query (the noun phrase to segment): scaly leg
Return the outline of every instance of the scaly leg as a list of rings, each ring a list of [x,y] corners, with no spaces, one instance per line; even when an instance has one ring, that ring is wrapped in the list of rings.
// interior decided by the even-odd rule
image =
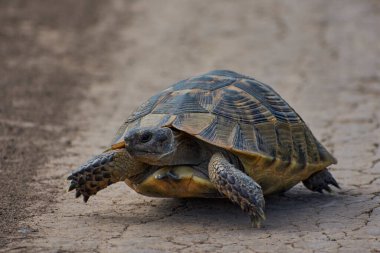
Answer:
[[[229,198],[234,203],[238,204],[242,210],[246,212],[250,215],[251,221],[253,226],[260,227],[262,220],[265,220],[265,215],[263,210],[265,205],[265,201],[261,187],[250,177],[230,163],[228,161],[222,153],[215,153],[212,157],[208,166],[209,176],[212,183],[214,183],[219,192]]]
[[[77,198],[83,195],[84,202],[87,202],[90,196],[95,195],[99,191],[105,188],[111,184],[121,181],[125,179],[125,173],[124,164],[128,164],[126,163],[127,158],[124,150],[112,150],[101,154],[94,157],[81,166],[70,175],[67,179],[72,181],[68,191],[76,190],[76,196]]]
[[[325,190],[329,192],[331,192],[331,187],[330,189],[329,184],[334,186],[339,189],[340,189],[339,185],[338,184],[330,172],[326,169],[322,170],[313,174],[307,179],[303,181],[304,186],[310,190],[312,191],[316,191],[323,194],[323,190]]]

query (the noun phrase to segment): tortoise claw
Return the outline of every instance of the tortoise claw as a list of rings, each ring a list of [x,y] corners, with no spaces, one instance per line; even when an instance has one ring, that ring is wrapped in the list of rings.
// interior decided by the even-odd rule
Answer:
[[[77,189],[77,183],[74,181],[72,181],[70,185],[68,190],[69,192],[75,189],[76,187]]]
[[[77,188],[77,190],[75,196],[75,198],[79,198],[82,194]]]
[[[330,193],[332,192],[332,190],[327,184],[324,188],[324,190],[325,190]]]
[[[331,177],[328,183],[332,185],[338,189],[342,189],[341,188],[335,179],[336,178]]]
[[[85,195],[84,194],[83,199],[86,204],[87,202],[90,197],[91,196]]]

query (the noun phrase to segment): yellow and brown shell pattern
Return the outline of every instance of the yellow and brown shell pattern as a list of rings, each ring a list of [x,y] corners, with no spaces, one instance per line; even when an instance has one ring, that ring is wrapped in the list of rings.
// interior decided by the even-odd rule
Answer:
[[[318,142],[302,119],[285,100],[269,86],[254,79],[231,71],[223,70],[215,70],[202,75],[181,81],[152,97],[140,106],[127,120],[120,128],[113,141],[115,143],[121,142],[126,132],[134,128],[156,126],[169,126],[189,134],[203,141],[230,151],[239,157],[245,168],[246,173],[255,179],[263,188],[265,193],[286,190],[308,177],[315,172],[323,169],[336,162],[335,158]]]

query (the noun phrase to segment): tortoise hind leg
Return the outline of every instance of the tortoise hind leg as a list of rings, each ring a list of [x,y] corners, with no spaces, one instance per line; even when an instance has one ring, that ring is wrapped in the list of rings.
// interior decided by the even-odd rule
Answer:
[[[238,204],[242,210],[246,212],[250,215],[251,221],[253,226],[260,227],[262,220],[265,220],[265,215],[263,210],[265,205],[262,189],[254,180],[231,164],[221,153],[215,153],[212,157],[209,163],[208,169],[211,182],[215,185],[219,192],[230,199],[234,203]]]
[[[340,189],[339,185],[330,172],[326,169],[319,171],[311,175],[310,177],[303,181],[304,186],[310,190],[312,191],[316,191],[323,194],[323,190],[330,192],[332,191],[329,185],[332,185],[337,188]]]

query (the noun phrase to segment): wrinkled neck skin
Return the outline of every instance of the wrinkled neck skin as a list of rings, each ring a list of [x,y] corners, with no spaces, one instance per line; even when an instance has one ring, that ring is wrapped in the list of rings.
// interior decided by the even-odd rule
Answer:
[[[150,166],[131,157],[127,151],[123,148],[122,149],[118,149],[110,151],[114,153],[113,156],[112,164],[108,165],[114,167],[113,172],[113,176],[118,179],[116,180],[119,181],[123,181],[125,180],[134,181],[134,177],[135,178],[142,174]]]
[[[169,152],[159,155],[152,160],[150,164],[159,165],[168,165],[172,166],[177,165],[199,165],[209,159],[211,155],[211,150],[207,148],[193,138],[184,133],[180,132],[175,134],[173,141],[170,145]]]

